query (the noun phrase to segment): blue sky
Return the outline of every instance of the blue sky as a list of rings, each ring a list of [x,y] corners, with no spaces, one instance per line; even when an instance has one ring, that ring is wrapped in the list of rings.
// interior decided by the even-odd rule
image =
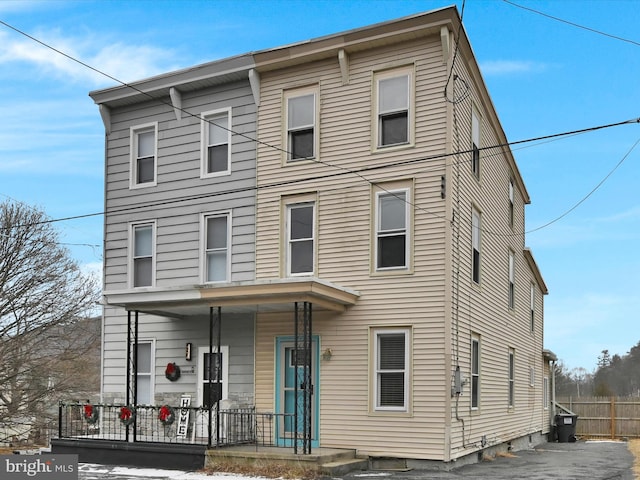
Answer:
[[[533,203],[526,207],[527,231],[526,245],[531,247],[551,293],[545,298],[545,346],[555,352],[568,368],[594,369],[601,350],[624,354],[640,340],[640,254],[640,145],[640,124],[629,124],[551,141],[527,143],[513,149]],[[565,21],[556,20],[500,0],[467,0],[462,18],[508,140],[515,141],[614,123],[640,117],[640,3],[632,0],[578,0],[546,1],[514,0],[517,4]],[[388,1],[312,0],[288,1],[126,1],[0,0],[0,20],[124,82],[242,53],[282,45],[450,5],[454,0]],[[104,129],[98,111],[87,92],[114,85],[113,81],[48,49],[7,27],[0,24],[0,196],[40,207],[53,219],[95,214],[103,210]],[[102,259],[102,217],[98,215],[54,223],[74,258],[88,270],[99,270]],[[563,215],[586,196],[622,161],[610,177],[578,207],[551,225],[537,229]],[[462,12],[462,0],[454,1]]]

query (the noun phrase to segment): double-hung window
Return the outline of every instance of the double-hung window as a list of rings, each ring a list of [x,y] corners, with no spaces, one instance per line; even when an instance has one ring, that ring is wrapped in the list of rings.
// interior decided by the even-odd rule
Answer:
[[[308,88],[306,89],[296,90],[285,92],[286,114],[286,132],[287,160],[292,161],[315,158],[317,155],[317,133],[316,129],[317,117],[317,93],[315,88]]]
[[[375,73],[375,105],[376,117],[375,140],[377,148],[408,144],[412,143],[413,115],[412,107],[413,97],[413,67],[405,67],[405,68]]]
[[[203,112],[201,120],[202,143],[201,162],[201,177],[225,175],[230,173],[231,135],[231,109]]]
[[[132,280],[131,282],[133,287],[153,286],[154,270],[155,232],[155,223],[145,223],[143,224],[135,224],[131,226],[132,240],[131,244],[132,252],[131,260],[132,272]]]
[[[480,179],[480,118],[474,109],[472,112],[471,127],[471,137],[472,155],[471,168],[472,172],[476,178]]]
[[[508,354],[508,406],[513,407],[515,403],[515,350],[510,348]]]
[[[543,406],[544,410],[548,410],[549,408],[550,401],[549,400],[549,378],[544,376],[543,381]]]
[[[508,288],[508,305],[510,309],[515,309],[515,256],[513,252],[509,250],[508,265],[508,275],[509,279]]]
[[[137,345],[136,360],[137,358],[136,369],[137,403],[143,405],[152,405],[154,396],[153,393],[153,373],[154,357],[153,353],[155,344],[151,341],[139,341]]]
[[[288,204],[286,208],[287,222],[287,274],[291,276],[302,275],[313,275],[315,270],[314,268],[315,258],[315,202],[305,202],[301,203]]]
[[[513,181],[514,180],[510,179],[509,184],[509,224],[512,229],[514,226],[514,186]]]
[[[157,123],[153,123],[131,128],[130,135],[131,155],[130,182],[131,188],[136,188],[156,185],[157,157]]]
[[[204,216],[204,261],[205,269],[204,282],[225,282],[229,280],[230,262],[230,247],[231,217],[229,213],[218,213]]]
[[[409,189],[400,189],[398,190],[386,190],[376,192],[375,256],[376,260],[375,265],[377,271],[397,269],[407,269],[409,265],[410,213],[410,206]]]
[[[480,282],[480,271],[481,249],[481,238],[480,234],[481,230],[481,218],[480,213],[474,209],[472,211],[472,263],[471,267],[472,273],[472,279],[474,283],[479,284]]]
[[[373,358],[375,363],[373,371],[373,385],[376,411],[396,411],[407,412],[409,408],[409,366],[410,329],[406,328],[390,329],[373,329]]]
[[[535,284],[532,282],[530,285],[530,331],[534,333],[535,325],[535,290],[536,292]]]
[[[474,335],[471,340],[471,409],[479,409],[480,389],[480,338]]]

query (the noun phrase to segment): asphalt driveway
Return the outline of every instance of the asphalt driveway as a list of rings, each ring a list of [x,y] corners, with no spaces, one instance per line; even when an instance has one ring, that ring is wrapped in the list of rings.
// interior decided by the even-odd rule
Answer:
[[[427,470],[413,470],[406,472],[372,471],[366,472],[354,472],[332,480],[445,480],[466,479],[489,480],[515,480],[519,479],[536,480],[635,480],[632,468],[634,459],[624,442],[578,442],[576,443],[545,443],[534,449],[515,452],[513,455],[462,467],[446,472]],[[79,471],[79,480],[258,480],[254,478],[231,474],[208,476],[200,473],[81,464]]]
[[[342,478],[353,480],[365,480],[369,479],[382,480],[451,480],[455,479],[504,480],[524,479],[529,480],[635,480],[632,468],[634,459],[625,442],[577,442],[575,443],[545,443],[534,449],[515,452],[507,457],[498,457],[491,461],[485,461],[476,464],[464,466],[449,472],[438,472],[419,470],[404,472],[368,472],[352,473]]]

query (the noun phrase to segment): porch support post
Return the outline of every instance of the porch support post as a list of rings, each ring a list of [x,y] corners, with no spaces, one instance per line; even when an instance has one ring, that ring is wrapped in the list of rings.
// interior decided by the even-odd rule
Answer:
[[[296,381],[294,387],[295,402],[294,431],[294,453],[298,454],[299,445],[303,454],[311,454],[312,427],[312,398],[313,394],[312,373],[312,305],[308,302],[304,302],[302,306],[302,315],[300,315],[298,302],[295,302],[294,313],[294,331],[295,337],[294,364]]]
[[[210,307],[209,318],[209,350],[208,361],[205,365],[205,374],[207,375],[208,387],[208,391],[206,399],[208,410],[208,447],[212,447],[212,381],[213,373],[212,369],[214,324],[214,307]]]
[[[217,307],[217,315],[214,316],[214,307],[210,307],[209,336],[209,353],[207,365],[205,365],[208,385],[208,394],[206,399],[208,407],[208,446],[211,447],[213,443],[213,437],[214,427],[212,414],[215,413],[215,444],[217,447],[220,443],[220,406],[222,371],[221,338],[221,307]],[[214,398],[215,400],[215,412],[214,409]]]
[[[133,408],[136,409],[138,402],[138,380],[137,376],[138,354],[139,330],[139,311],[136,309],[135,314],[134,340],[133,351]],[[137,416],[136,416],[132,425],[133,427],[133,441],[136,442],[137,436]]]

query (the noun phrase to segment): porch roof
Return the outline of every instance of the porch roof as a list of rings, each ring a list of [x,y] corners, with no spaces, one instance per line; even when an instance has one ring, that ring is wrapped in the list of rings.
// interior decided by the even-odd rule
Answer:
[[[121,291],[104,291],[103,296],[103,304],[111,306],[119,306],[128,310],[176,318],[183,318],[209,314],[209,307],[222,307],[225,313],[245,313],[293,311],[295,302],[310,302],[314,309],[341,312],[355,304],[360,294],[356,291],[315,277],[306,277],[217,284],[191,285],[167,287],[144,287]]]

